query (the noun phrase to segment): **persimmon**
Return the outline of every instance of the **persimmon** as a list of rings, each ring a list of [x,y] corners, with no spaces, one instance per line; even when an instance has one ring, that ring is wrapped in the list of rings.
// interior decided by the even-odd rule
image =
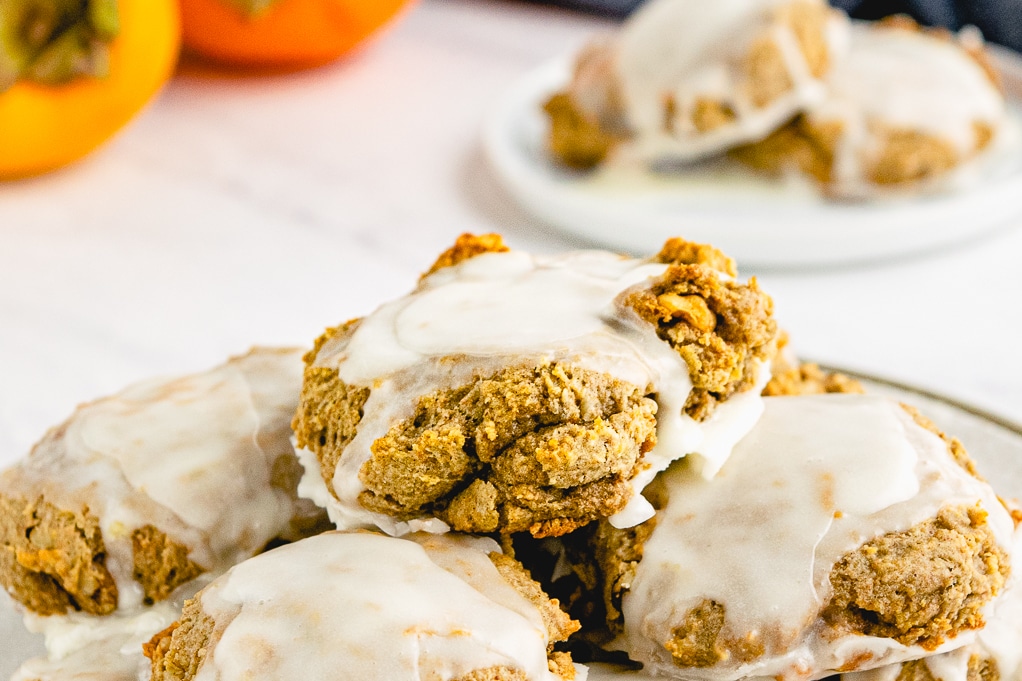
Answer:
[[[267,67],[299,67],[320,65],[334,60],[358,45],[394,16],[409,0],[180,0],[182,19],[183,42],[186,48],[209,59],[238,66]]]
[[[8,179],[41,173],[67,164],[82,157],[111,137],[147,103],[172,74],[180,43],[179,14],[175,0],[10,0],[0,24],[0,135],[0,178]]]

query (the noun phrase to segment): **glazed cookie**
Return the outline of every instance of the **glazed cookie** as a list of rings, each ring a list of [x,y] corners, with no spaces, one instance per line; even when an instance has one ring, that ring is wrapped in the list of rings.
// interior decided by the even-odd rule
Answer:
[[[462,681],[567,681],[575,678],[575,668],[568,654],[554,652],[553,643],[566,639],[578,627],[550,600],[517,562],[500,553],[494,540],[461,536],[411,535],[405,540],[367,532],[350,533],[330,532],[262,554],[233,568],[187,603],[181,620],[147,644],[154,681],[186,681],[208,679],[235,681],[257,678],[270,681],[354,679],[388,681],[443,679]]]
[[[958,37],[923,31],[910,22],[899,21],[853,27],[850,53],[829,76],[827,98],[764,141],[734,150],[733,157],[752,166],[776,174],[795,169],[815,179],[831,195],[852,198],[868,197],[893,188],[941,187],[936,181],[971,160],[990,146],[1004,124],[1005,104],[994,74],[983,59],[981,39],[968,33]]]
[[[1013,519],[989,486],[974,475],[971,461],[957,442],[942,438],[924,418],[881,397],[834,394],[768,398],[762,419],[737,447],[716,478],[707,481],[679,461],[650,492],[660,512],[647,525],[621,531],[604,524],[584,538],[590,544],[574,555],[594,555],[604,600],[611,633],[619,634],[613,644],[655,674],[688,679],[732,680],[747,677],[810,679],[898,662],[969,645],[989,615],[1009,572]]]
[[[301,351],[258,349],[205,373],[177,379],[142,382],[114,396],[81,406],[66,422],[47,433],[26,458],[0,476],[0,582],[31,614],[54,615],[79,612],[103,616],[163,601],[183,585],[206,573],[213,575],[262,550],[272,539],[301,537],[322,523],[321,511],[295,494],[301,470],[291,445],[289,422],[301,388]]]
[[[327,509],[338,528],[378,527],[395,536],[416,529],[560,535],[601,517],[626,527],[648,518],[653,511],[638,492],[676,457],[698,453],[704,474],[712,475],[759,415],[776,333],[771,301],[754,282],[736,282],[733,262],[712,248],[672,239],[653,259],[635,260],[604,252],[581,252],[548,258],[507,250],[497,236],[462,237],[409,295],[386,305],[367,317],[328,331],[309,354],[301,400],[293,425],[305,471],[299,491]]]
[[[843,674],[842,681],[1018,681],[1022,676],[1022,604],[1022,575],[1016,570],[1012,570],[1003,596],[993,609],[985,628],[978,632],[974,643],[949,653],[928,656],[917,660],[881,667],[868,671]],[[1022,550],[1022,532],[1015,530],[1013,555],[1018,556]]]
[[[825,94],[823,81],[845,49],[848,18],[821,0],[726,0],[715,2],[691,2],[687,0],[655,0],[644,5],[613,38],[589,45],[579,56],[568,89],[554,96],[544,107],[551,121],[550,147],[555,157],[571,167],[589,167],[601,161],[615,144],[623,142],[643,161],[654,163],[681,163],[716,154],[741,143],[762,139],[807,106],[820,102]]]

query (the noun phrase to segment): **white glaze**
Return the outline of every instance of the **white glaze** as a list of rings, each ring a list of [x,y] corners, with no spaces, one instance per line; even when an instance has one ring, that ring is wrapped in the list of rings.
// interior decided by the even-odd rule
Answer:
[[[968,476],[948,455],[944,441],[918,425],[895,403],[882,398],[853,395],[817,396],[766,398],[764,416],[737,447],[716,478],[707,482],[681,463],[667,472],[665,480],[671,499],[660,515],[623,606],[625,634],[618,643],[653,673],[719,681],[755,676],[801,679],[823,677],[868,651],[873,665],[919,657],[926,651],[884,639],[864,636],[834,636],[817,617],[829,597],[828,573],[840,557],[880,534],[904,530],[933,516],[944,506],[981,504],[989,513],[990,526],[1006,551],[1011,545],[1012,521],[988,485]],[[723,661],[711,668],[678,670],[663,645],[686,613],[707,598],[726,606],[726,629],[738,637],[751,633],[766,644],[766,654],[747,664]],[[939,649],[947,650],[970,643],[975,635],[966,632]]]
[[[821,80],[813,77],[791,29],[775,20],[773,14],[780,6],[790,4],[790,0],[715,0],[711,2],[693,2],[689,0],[654,0],[643,5],[624,26],[617,41],[615,68],[627,125],[633,135],[630,145],[638,156],[647,161],[688,161],[720,152],[734,145],[763,138],[803,108],[822,100],[826,92]],[[765,106],[756,106],[749,94],[742,63],[754,40],[767,34],[782,52],[793,88]],[[700,98],[725,103],[736,113],[735,120],[712,130],[700,133],[691,123],[692,110]],[[835,11],[825,32],[833,61],[844,50],[848,19]],[[671,132],[665,129],[666,102],[669,96],[676,103]]]
[[[1010,577],[1005,597],[996,605],[986,628],[979,633],[977,648],[996,661],[1001,681],[1022,681],[1022,569],[1014,569]],[[1014,556],[1022,556],[1022,531],[1016,531]],[[943,681],[960,681],[956,679],[944,678]],[[1017,561],[1014,566],[1018,568]]]
[[[869,169],[883,151],[883,138],[877,130],[892,129],[914,131],[941,139],[951,146],[961,163],[977,151],[976,123],[987,124],[996,132],[1003,126],[1006,114],[1004,98],[980,66],[956,43],[905,29],[858,25],[853,27],[850,53],[828,76],[828,97],[810,109],[807,115],[812,124],[822,126],[837,123],[843,128],[834,153],[832,192],[848,196],[868,195],[876,191],[868,176]]]
[[[193,589],[181,590],[168,600],[129,614],[117,613],[104,617],[76,614],[67,616],[41,617],[26,615],[25,624],[31,631],[44,633],[46,637],[47,657],[27,660],[12,676],[11,681],[133,681],[149,679],[150,662],[143,654],[141,646],[180,617],[182,604],[185,598],[192,595],[205,580],[199,579]]]
[[[203,611],[214,618],[222,634],[196,676],[194,681],[238,681],[255,678],[267,681],[327,681],[340,678],[388,681],[424,681],[456,678],[474,670],[500,665],[522,670],[530,681],[556,681],[547,666],[547,635],[540,612],[501,577],[487,555],[500,549],[493,540],[458,536],[414,536],[415,541],[368,533],[341,533],[331,532],[268,552],[239,565],[200,594]]]
[[[696,423],[682,411],[692,386],[687,365],[656,333],[654,326],[642,320],[620,300],[631,288],[665,272],[667,265],[595,251],[545,257],[519,252],[483,254],[430,275],[410,295],[387,304],[363,320],[349,338],[336,337],[322,346],[315,365],[335,368],[345,383],[372,387],[355,438],[348,444],[335,470],[330,490],[322,479],[317,458],[309,451],[298,452],[306,471],[298,492],[327,509],[333,522],[341,529],[377,527],[397,536],[416,529],[442,533],[448,526],[437,520],[424,519],[417,528],[362,508],[357,497],[365,488],[357,474],[370,457],[372,444],[413,411],[419,396],[469,383],[474,377],[492,374],[511,365],[536,366],[562,361],[612,375],[657,396],[657,445],[645,458],[646,469],[633,482],[637,492],[672,461],[690,453],[707,454],[706,474],[712,475],[754,420],[758,404],[758,390],[747,401],[731,399],[719,406],[711,423]],[[616,521],[627,526],[639,523],[653,513],[641,495],[637,494]],[[759,374],[765,379],[770,369],[761,365]]]
[[[148,524],[155,525],[172,539],[190,548],[190,558],[214,575],[261,550],[270,539],[290,532],[292,520],[310,519],[319,512],[289,491],[270,484],[276,459],[292,456],[290,422],[300,391],[302,366],[300,350],[257,349],[210,371],[182,378],[153,380],[136,385],[116,395],[80,407],[64,425],[50,432],[25,460],[5,473],[0,484],[7,494],[31,496],[41,494],[58,508],[75,509],[86,507],[99,518],[107,554],[106,564],[117,584],[121,611],[141,606],[142,590],[132,576],[132,530]]]

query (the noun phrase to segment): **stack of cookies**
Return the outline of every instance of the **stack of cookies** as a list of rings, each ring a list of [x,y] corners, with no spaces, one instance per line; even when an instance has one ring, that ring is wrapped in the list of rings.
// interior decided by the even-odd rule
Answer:
[[[771,175],[802,176],[817,184],[825,195],[842,198],[867,198],[893,191],[942,189],[967,175],[983,152],[993,148],[1005,125],[1005,103],[996,71],[991,67],[978,32],[966,31],[959,35],[921,28],[909,19],[901,17],[875,24],[852,24],[845,14],[820,0],[727,0],[705,4],[683,0],[653,0],[645,4],[616,35],[592,43],[577,57],[570,82],[544,105],[551,122],[549,145],[554,158],[572,168],[588,168],[620,158],[663,169],[723,155]]]
[[[729,681],[751,676],[806,680],[851,673],[897,678],[994,681],[1017,673],[1022,607],[1011,569],[1017,516],[979,476],[965,449],[910,407],[862,393],[855,381],[796,362],[774,320],[772,301],[753,281],[739,280],[733,260],[711,247],[672,238],[656,256],[638,260],[600,251],[540,257],[508,249],[497,235],[464,236],[427,271],[411,294],[328,330],[301,359],[297,350],[257,350],[202,375],[144,384],[82,407],[0,478],[0,579],[34,629],[46,632],[50,657],[24,663],[17,681],[327,679],[498,681],[565,681],[610,675]]]

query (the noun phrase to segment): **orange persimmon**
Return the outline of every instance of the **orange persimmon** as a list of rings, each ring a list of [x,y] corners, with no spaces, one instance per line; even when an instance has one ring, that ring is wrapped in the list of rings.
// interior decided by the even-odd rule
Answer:
[[[81,76],[60,85],[45,85],[22,79],[0,94],[0,178],[8,179],[41,173],[67,164],[84,156],[109,138],[138,112],[169,78],[176,63],[180,33],[177,0],[118,0],[120,30],[110,43],[108,75],[99,77]]]
[[[271,67],[300,67],[324,64],[351,50],[393,17],[408,0],[274,0],[264,9],[250,16],[229,0],[180,0],[184,46],[188,49],[212,60],[240,66]]]

